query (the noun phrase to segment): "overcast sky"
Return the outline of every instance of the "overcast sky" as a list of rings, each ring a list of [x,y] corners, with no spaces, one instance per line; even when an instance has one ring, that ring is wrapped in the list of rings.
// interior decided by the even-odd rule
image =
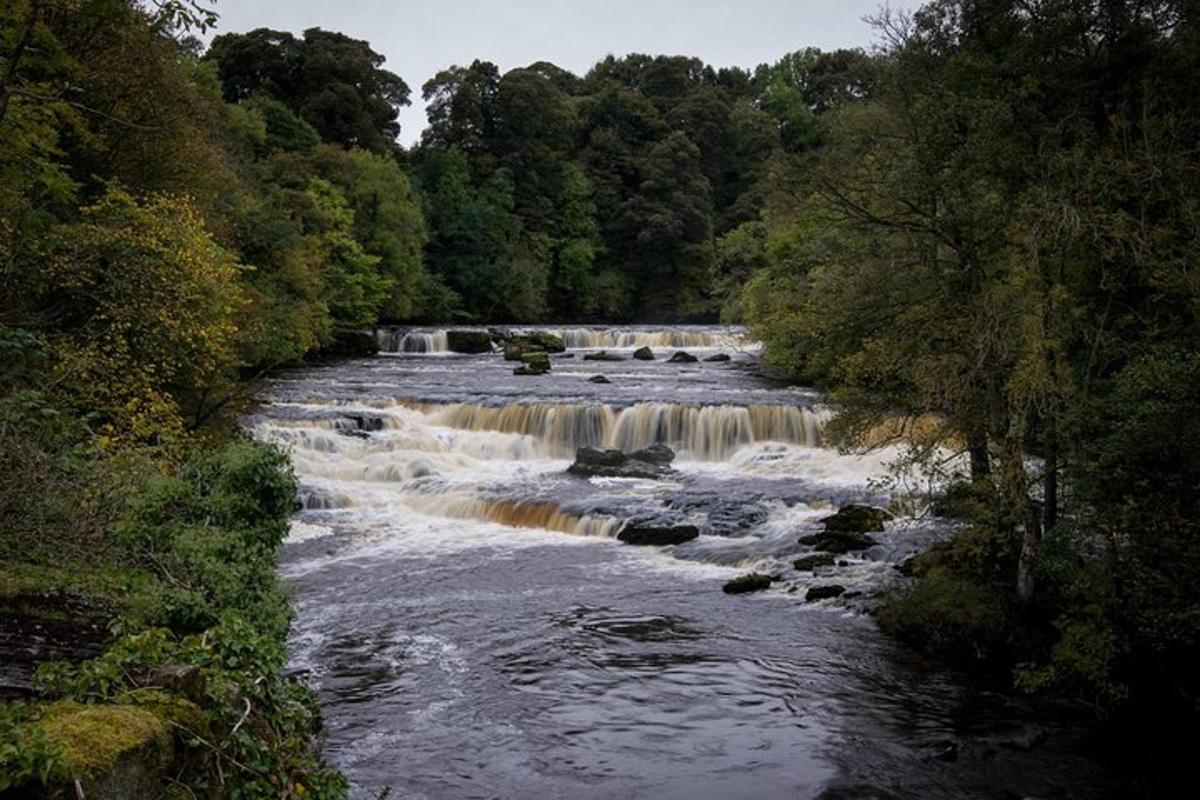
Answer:
[[[366,40],[387,59],[385,67],[400,75],[412,89],[412,106],[401,111],[402,143],[415,142],[426,122],[419,87],[438,71],[452,64],[467,64],[475,58],[492,61],[503,71],[545,59],[580,75],[607,54],[624,55],[632,52],[694,55],[715,66],[752,67],[808,45],[824,49],[871,45],[874,35],[863,17],[876,12],[885,2],[894,7],[913,7],[914,0],[220,0],[215,4],[221,17],[216,33],[241,32],[262,26],[299,33],[309,27],[323,27]]]

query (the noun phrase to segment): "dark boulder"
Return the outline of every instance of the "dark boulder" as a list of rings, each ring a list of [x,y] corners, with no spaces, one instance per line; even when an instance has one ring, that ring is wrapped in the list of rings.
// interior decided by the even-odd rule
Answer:
[[[824,523],[826,532],[835,533],[865,533],[869,531],[884,531],[886,522],[894,517],[885,509],[859,504],[851,504],[841,508],[833,515],[820,520]]]
[[[698,361],[697,357],[685,351],[680,350],[675,352],[668,360],[668,363],[694,363]]]
[[[371,333],[364,331],[348,331],[337,334],[334,340],[320,350],[317,354],[317,358],[349,358],[368,357],[377,354],[380,348],[378,339]]]
[[[865,550],[878,544],[876,540],[866,534],[837,532],[833,533],[825,532],[801,537],[798,542],[832,554],[842,554],[853,551]]]
[[[727,362],[731,360],[731,358],[728,354],[722,353],[717,353],[703,359],[703,361],[712,363],[719,362]]]
[[[685,524],[640,523],[630,519],[621,529],[617,535],[618,540],[627,544],[636,545],[658,546],[679,544],[689,541],[698,537],[699,531],[695,525]]]
[[[846,591],[845,587],[838,585],[826,585],[822,586],[816,586],[809,589],[804,597],[807,602],[815,602],[826,599],[835,598],[843,595]]]
[[[674,458],[674,452],[664,445],[658,444],[629,454],[617,450],[609,450],[586,447],[577,449],[575,461],[567,470],[570,474],[587,477],[661,478],[670,471],[670,465]]]
[[[483,353],[488,353],[492,351],[492,343],[491,334],[487,331],[465,330],[449,330],[447,334],[447,347],[451,352],[468,354]]]
[[[588,361],[600,361],[615,362],[625,360],[622,356],[618,354],[609,353],[604,350],[592,353],[587,353],[583,355],[583,360]]]
[[[590,377],[588,379],[589,382],[597,384],[608,384],[612,382],[605,376],[601,374],[597,374]]]
[[[750,573],[730,580],[724,584],[723,591],[728,594],[739,594],[766,590],[771,586],[772,577],[758,573]]]
[[[794,561],[794,568],[798,571],[813,571],[816,567],[825,566],[833,566],[835,563],[835,555],[828,553],[818,553],[802,557]]]
[[[654,360],[655,357],[653,351],[646,345],[635,350],[632,355],[634,359],[647,361]]]

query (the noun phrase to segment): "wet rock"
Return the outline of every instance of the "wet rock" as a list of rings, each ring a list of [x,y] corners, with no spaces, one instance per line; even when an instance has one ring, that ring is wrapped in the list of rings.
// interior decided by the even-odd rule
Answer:
[[[670,472],[670,465],[674,458],[674,453],[670,448],[660,444],[656,444],[642,450],[627,454],[619,450],[608,450],[586,447],[577,449],[574,463],[567,470],[570,474],[587,477],[661,478]]]
[[[689,541],[698,537],[699,531],[695,525],[683,524],[642,523],[630,520],[621,529],[616,536],[618,540],[627,544],[657,546],[680,544]]]
[[[835,562],[835,555],[827,553],[818,553],[797,559],[794,563],[794,568],[798,571],[811,571],[820,566],[833,566]]]
[[[606,350],[602,350],[592,353],[587,353],[583,355],[583,360],[588,361],[601,361],[612,362],[623,361],[624,359],[621,355],[607,352]]]
[[[680,350],[675,352],[668,360],[668,363],[694,363],[698,361],[697,357],[685,351]]]
[[[846,591],[845,587],[838,585],[825,585],[821,586],[814,586],[807,591],[805,598],[806,602],[815,602],[826,599],[835,598],[843,595]]]
[[[758,573],[750,573],[727,581],[723,587],[723,591],[728,594],[739,594],[766,590],[771,586],[772,577]]]
[[[447,347],[451,352],[471,354],[480,353],[487,353],[492,351],[492,341],[491,334],[487,331],[457,330],[449,330],[447,334]]]
[[[864,550],[879,544],[875,539],[865,534],[836,532],[838,533],[823,532],[801,537],[798,542],[813,547],[818,550],[833,554],[842,554],[853,551]]]
[[[592,383],[601,384],[608,384],[612,382],[605,376],[601,374],[590,376],[587,380]]]
[[[655,357],[652,350],[646,345],[635,350],[632,355],[634,359],[647,361],[654,360]]]
[[[825,524],[825,531],[829,533],[865,533],[869,531],[883,531],[885,527],[884,523],[894,517],[885,509],[859,504],[851,504],[842,507],[833,515],[820,520]]]
[[[344,435],[357,436],[361,438],[367,438],[367,433],[384,430],[384,421],[382,417],[370,416],[363,414],[343,414],[337,425],[338,432]]]
[[[514,375],[540,375],[548,373],[551,369],[549,357],[545,352],[524,353],[521,357],[524,365],[514,370]]]
[[[565,342],[561,336],[544,331],[535,331],[513,337],[514,341],[530,344],[540,348],[546,352],[553,353],[563,353],[566,349]]]
[[[727,362],[731,360],[731,358],[728,354],[722,353],[718,353],[702,359],[705,362],[713,363],[718,362]]]
[[[563,353],[559,354],[559,358],[566,359],[575,359],[575,353]]]

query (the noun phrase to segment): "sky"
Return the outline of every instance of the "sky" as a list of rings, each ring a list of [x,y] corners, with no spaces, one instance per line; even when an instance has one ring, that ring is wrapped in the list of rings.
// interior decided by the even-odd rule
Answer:
[[[439,71],[453,64],[467,64],[477,58],[495,63],[503,71],[545,59],[580,75],[608,54],[620,56],[633,52],[696,56],[715,67],[738,66],[750,68],[807,46],[829,49],[854,46],[869,47],[875,39],[865,16],[876,13],[885,2],[901,8],[917,5],[913,0],[219,0],[215,6],[221,18],[215,33],[242,32],[263,26],[298,33],[309,27],[321,27],[366,40],[387,59],[384,67],[400,75],[412,89],[412,105],[401,110],[401,143],[412,144],[426,124],[420,86]]]

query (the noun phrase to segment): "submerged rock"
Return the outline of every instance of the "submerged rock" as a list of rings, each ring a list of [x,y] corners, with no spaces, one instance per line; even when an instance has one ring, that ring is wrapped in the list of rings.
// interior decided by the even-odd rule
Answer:
[[[655,357],[653,351],[646,345],[635,350],[632,355],[633,358],[639,360],[654,360]]]
[[[798,571],[811,571],[820,566],[833,566],[836,560],[834,555],[829,553],[817,553],[812,555],[802,557],[794,561],[794,568]]]
[[[893,515],[884,509],[860,504],[851,504],[840,508],[834,515],[821,519],[825,526],[825,531],[831,533],[864,533],[870,531],[883,531],[885,527],[884,523],[892,519]]]
[[[702,359],[706,362],[727,362],[731,360],[731,358],[728,354],[722,353],[718,353]]]
[[[769,576],[758,573],[750,573],[730,580],[724,584],[723,591],[728,594],[738,594],[760,591],[770,588],[773,579]]]
[[[838,585],[826,585],[809,588],[805,596],[806,602],[815,602],[826,599],[835,598],[843,595],[846,591],[845,587]]]
[[[602,350],[592,353],[587,353],[583,355],[583,360],[588,361],[606,361],[610,362],[623,361],[624,359],[621,355],[607,352],[606,350]]]
[[[487,331],[459,330],[449,330],[447,334],[447,347],[451,352],[469,354],[492,352],[492,335]]]
[[[798,542],[832,554],[842,554],[853,551],[865,550],[878,544],[875,539],[865,534],[837,532],[824,532],[801,537]]]
[[[668,360],[668,363],[694,363],[698,361],[697,357],[685,351],[680,350],[675,352]]]
[[[577,449],[574,463],[567,470],[570,474],[587,477],[661,478],[668,473],[675,454],[668,446],[656,444],[642,450],[627,454],[619,450],[601,449],[586,447]]]
[[[658,546],[680,544],[699,537],[699,530],[695,525],[683,524],[642,523],[630,520],[622,528],[617,535],[618,540],[627,544]]]
[[[608,384],[612,382],[605,376],[601,374],[590,376],[587,380],[592,383],[601,384]]]

